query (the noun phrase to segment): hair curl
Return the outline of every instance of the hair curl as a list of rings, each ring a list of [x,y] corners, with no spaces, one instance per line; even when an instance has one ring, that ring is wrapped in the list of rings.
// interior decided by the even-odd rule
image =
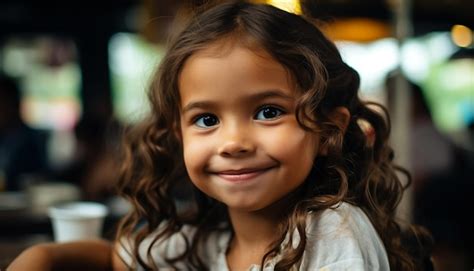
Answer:
[[[184,215],[178,210],[172,196],[175,190],[189,183],[182,155],[182,147],[176,132],[179,127],[179,107],[180,101],[178,85],[180,71],[188,58],[195,52],[207,47],[211,43],[230,37],[235,41],[250,48],[262,48],[289,71],[300,95],[297,105],[296,116],[302,128],[321,133],[321,143],[328,151],[326,156],[317,158],[312,169],[286,219],[282,222],[279,233],[280,238],[272,245],[262,260],[262,266],[271,257],[281,253],[282,257],[275,266],[275,270],[288,270],[298,264],[302,257],[306,245],[305,223],[309,211],[318,212],[331,208],[343,201],[359,206],[367,214],[380,236],[387,250],[390,264],[392,270],[418,270],[422,267],[421,257],[404,248],[401,226],[395,221],[395,211],[405,188],[395,172],[400,171],[409,178],[409,173],[393,164],[393,151],[388,144],[390,125],[387,113],[383,107],[377,104],[364,102],[358,97],[359,77],[356,71],[344,63],[335,45],[324,36],[313,24],[301,17],[267,5],[251,4],[239,1],[220,5],[205,12],[193,19],[171,44],[151,85],[149,96],[152,106],[152,115],[148,119],[128,133],[125,156],[120,183],[120,191],[133,205],[133,211],[124,218],[119,227],[118,236],[131,238],[137,245],[160,226],[160,231],[148,249],[147,260],[141,258],[136,244],[133,254],[140,265],[154,268],[150,251],[155,242],[179,232],[184,224],[194,225],[197,231],[192,240],[187,240],[184,253],[173,259],[166,259],[171,266],[179,261],[184,262],[191,268],[202,270],[207,268],[199,256],[198,250],[212,231],[228,230],[229,224],[225,206],[194,188],[195,211]],[[352,116],[345,131],[330,121],[329,115],[337,107],[346,107]],[[280,247],[287,232],[299,231],[301,239],[297,247],[287,246],[281,251]],[[375,133],[373,138],[366,135],[359,124],[361,120],[369,124]],[[428,240],[429,233],[413,227],[413,233],[422,240]],[[383,113],[375,110],[373,106],[379,107]],[[136,228],[141,222],[145,222],[143,227]]]

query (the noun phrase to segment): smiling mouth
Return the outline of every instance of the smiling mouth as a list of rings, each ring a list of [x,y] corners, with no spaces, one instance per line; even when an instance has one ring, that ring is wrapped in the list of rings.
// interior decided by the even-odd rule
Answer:
[[[257,169],[252,169],[232,170],[224,171],[213,173],[215,174],[221,178],[227,181],[234,182],[242,182],[249,181],[255,178],[260,175],[265,173],[270,170],[274,168],[275,167],[271,167],[267,168]]]

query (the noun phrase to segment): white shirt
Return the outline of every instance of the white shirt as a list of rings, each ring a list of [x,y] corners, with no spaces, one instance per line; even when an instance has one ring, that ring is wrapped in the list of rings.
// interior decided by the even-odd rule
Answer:
[[[306,229],[307,241],[305,252],[298,270],[335,271],[347,270],[356,271],[378,270],[389,271],[389,264],[386,251],[381,240],[367,216],[361,209],[347,203],[343,203],[334,209],[327,209],[319,215],[309,215]],[[153,246],[151,255],[153,260],[160,270],[174,270],[166,264],[165,257],[175,256],[184,250],[184,241],[183,235],[191,239],[196,229],[191,226],[184,226],[180,232],[163,241],[159,241]],[[209,267],[211,271],[229,271],[225,254],[231,236],[230,232],[211,234],[205,245],[201,255],[203,260]],[[154,236],[150,235],[140,245],[139,250],[143,259],[147,259],[146,252]],[[125,262],[131,266],[132,259],[124,247],[119,247],[119,254]],[[272,271],[277,259],[275,258],[266,264],[263,271]],[[249,271],[259,270],[259,265],[251,265]],[[186,270],[185,264],[177,264],[178,270]],[[299,235],[295,231],[297,243]],[[130,242],[124,246],[130,248]],[[143,270],[139,266],[136,270]]]

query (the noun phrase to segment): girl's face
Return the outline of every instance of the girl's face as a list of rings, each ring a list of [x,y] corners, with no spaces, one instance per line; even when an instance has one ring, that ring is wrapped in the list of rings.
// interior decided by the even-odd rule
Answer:
[[[192,182],[202,191],[211,197],[226,204],[229,208],[244,211],[257,211],[269,206],[297,188],[308,176],[319,147],[319,138],[317,134],[305,131],[299,125],[294,114],[297,95],[288,73],[283,66],[263,51],[252,51],[239,45],[225,46],[221,43],[216,43],[194,54],[186,61],[179,79],[179,84],[181,103],[181,132],[186,168]]]

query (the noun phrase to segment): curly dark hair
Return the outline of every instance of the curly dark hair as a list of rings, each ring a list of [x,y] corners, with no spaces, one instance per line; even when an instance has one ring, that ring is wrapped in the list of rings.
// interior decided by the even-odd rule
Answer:
[[[229,218],[224,205],[194,188],[194,212],[183,214],[178,209],[172,196],[175,190],[189,182],[183,160],[181,143],[176,134],[179,124],[180,101],[178,83],[180,73],[186,61],[191,55],[217,41],[228,38],[251,49],[262,48],[289,71],[299,93],[296,116],[301,127],[309,131],[318,131],[321,135],[321,144],[328,150],[325,156],[316,158],[313,169],[279,229],[279,239],[273,244],[262,260],[262,266],[270,258],[278,254],[282,255],[274,270],[288,270],[301,260],[306,244],[305,224],[308,214],[321,212],[342,202],[347,202],[360,207],[368,216],[384,243],[392,270],[419,270],[422,265],[421,259],[403,246],[402,227],[395,219],[396,209],[406,188],[397,175],[397,170],[410,178],[408,172],[393,163],[393,150],[388,144],[390,125],[386,110],[379,104],[364,102],[358,97],[359,81],[358,73],[343,61],[334,43],[327,39],[315,25],[301,16],[289,13],[268,5],[254,4],[238,1],[218,5],[194,17],[172,42],[151,84],[149,95],[152,107],[151,116],[128,134],[120,188],[122,193],[133,205],[133,211],[122,220],[118,233],[118,238],[131,238],[138,245],[160,226],[158,233],[148,249],[148,259],[141,259],[136,244],[132,253],[138,264],[151,268],[156,268],[151,260],[151,248],[154,243],[179,232],[184,225],[194,225],[197,230],[193,237],[186,241],[185,252],[173,259],[165,259],[171,265],[184,261],[190,269],[206,270],[206,263],[199,257],[198,249],[213,231],[229,230]],[[330,120],[330,113],[337,107],[346,107],[352,116],[345,131]],[[297,247],[280,248],[287,232],[298,231],[301,239]],[[428,240],[430,234],[412,225],[409,232],[420,240]],[[367,133],[361,128],[362,121],[374,134]]]

